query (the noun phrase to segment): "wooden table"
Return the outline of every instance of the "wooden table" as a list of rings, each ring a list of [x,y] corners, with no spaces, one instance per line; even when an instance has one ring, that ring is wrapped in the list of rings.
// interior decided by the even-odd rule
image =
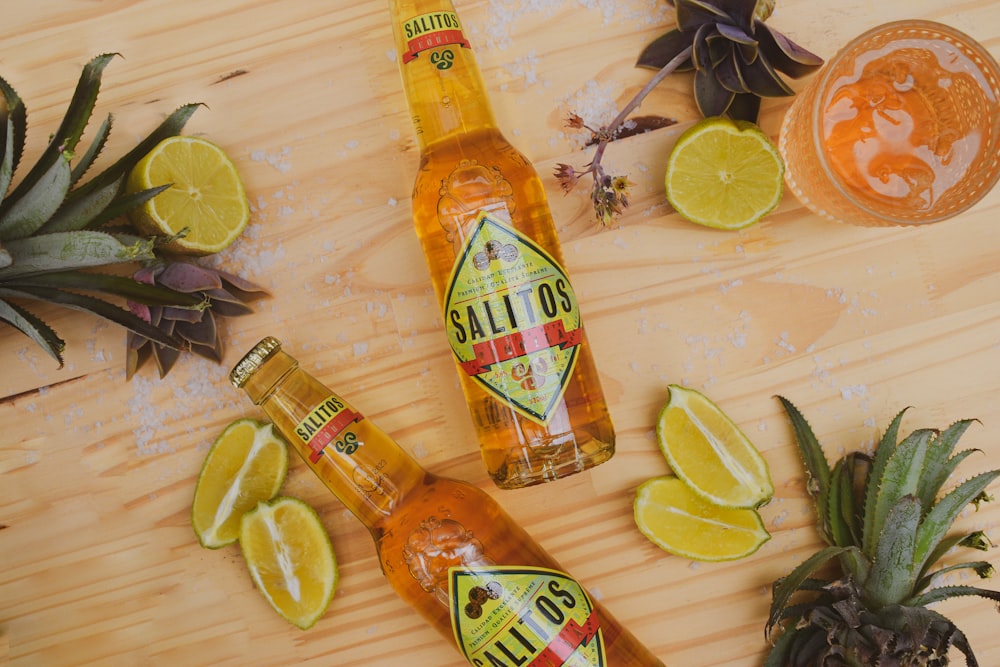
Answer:
[[[669,665],[746,667],[761,664],[770,585],[819,546],[800,464],[775,394],[787,396],[805,412],[831,454],[871,444],[898,409],[914,405],[903,426],[944,426],[963,417],[979,417],[964,443],[984,450],[961,468],[972,475],[1000,461],[1000,243],[998,190],[960,218],[921,229],[868,229],[823,222],[788,195],[768,220],[739,233],[716,232],[687,223],[666,207],[661,186],[668,150],[696,116],[686,75],[673,75],[646,101],[640,112],[674,117],[680,124],[611,145],[605,164],[635,182],[633,205],[610,229],[596,226],[584,188],[564,197],[551,174],[556,163],[585,164],[590,155],[562,121],[573,110],[592,123],[606,122],[651,76],[632,65],[643,47],[673,23],[662,0],[459,2],[503,129],[543,174],[618,432],[618,451],[611,463],[552,485],[500,492],[485,477],[410,214],[409,195],[418,157],[397,70],[386,2],[291,0],[95,2],[45,0],[7,4],[0,32],[0,74],[18,90],[30,112],[28,159],[38,154],[66,108],[82,64],[103,51],[122,54],[106,70],[97,115],[116,114],[108,156],[118,157],[176,106],[204,102],[185,130],[222,144],[245,178],[253,211],[249,232],[223,255],[224,264],[267,286],[273,294],[250,316],[229,321],[223,365],[188,357],[163,381],[150,366],[128,383],[123,376],[124,332],[79,312],[44,310],[68,343],[67,367],[60,369],[12,328],[0,332],[0,652],[14,665],[291,665],[458,667],[460,655],[393,594],[379,571],[368,534],[299,463],[283,489],[320,509],[340,560],[341,583],[326,617],[305,633],[279,619],[252,586],[236,546],[212,552],[199,547],[187,519],[195,478],[209,444],[227,422],[258,411],[225,380],[228,369],[262,335],[277,334],[300,361],[390,432],[430,470],[472,481],[488,491]],[[762,513],[773,538],[752,558],[723,564],[695,563],[663,553],[635,530],[630,505],[638,483],[669,470],[656,446],[652,428],[671,381],[702,389],[745,429],[769,462],[777,493]],[[967,31],[1000,56],[1000,4],[986,0],[850,0],[832,4],[783,0],[769,23],[825,58],[862,30],[889,20],[920,16]],[[982,665],[1000,665],[1000,636],[993,604],[971,599],[940,605],[968,634]],[[963,516],[961,526],[987,529],[999,541],[1000,504]],[[775,136],[788,100],[768,100],[760,124]]]

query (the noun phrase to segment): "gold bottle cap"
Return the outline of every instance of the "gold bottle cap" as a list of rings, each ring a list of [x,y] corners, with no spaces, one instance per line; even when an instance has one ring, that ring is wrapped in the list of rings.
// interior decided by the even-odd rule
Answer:
[[[281,349],[281,342],[274,337],[268,336],[257,343],[234,367],[229,375],[230,382],[237,388],[242,388],[246,382],[272,354]]]

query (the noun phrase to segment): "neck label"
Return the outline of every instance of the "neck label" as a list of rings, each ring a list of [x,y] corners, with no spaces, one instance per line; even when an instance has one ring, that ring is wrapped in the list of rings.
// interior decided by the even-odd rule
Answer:
[[[359,446],[356,435],[349,431],[343,438],[337,439],[349,424],[359,422],[363,419],[362,415],[350,409],[336,396],[331,394],[298,423],[294,431],[296,435],[308,448],[310,461],[317,464],[325,449],[333,442],[337,451],[349,455],[354,453]]]
[[[425,13],[404,21],[402,25],[402,31],[407,47],[402,56],[403,64],[408,63],[417,58],[422,51],[448,45],[457,45],[464,48],[471,48],[463,32],[456,13],[447,11]]]

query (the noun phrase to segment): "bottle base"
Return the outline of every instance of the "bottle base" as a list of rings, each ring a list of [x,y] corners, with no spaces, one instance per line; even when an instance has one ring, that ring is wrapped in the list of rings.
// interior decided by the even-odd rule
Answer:
[[[572,432],[543,445],[526,445],[499,451],[483,452],[493,482],[501,489],[516,489],[553,481],[594,467],[611,459],[615,450],[614,439],[605,442],[594,439],[579,442]]]

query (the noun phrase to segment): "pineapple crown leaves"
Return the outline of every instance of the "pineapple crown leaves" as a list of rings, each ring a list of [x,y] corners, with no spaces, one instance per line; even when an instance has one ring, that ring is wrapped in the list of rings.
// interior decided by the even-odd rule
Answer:
[[[764,23],[775,4],[766,0],[667,0],[675,8],[677,26],[650,43],[639,56],[637,66],[661,70],[686,49],[691,48],[690,54],[676,71],[694,71],[694,94],[699,111],[706,117],[727,114],[735,119],[756,122],[762,97],[789,96],[795,94],[778,72],[798,79],[822,66],[823,60]]]
[[[796,591],[820,589],[815,576],[832,561],[838,563],[845,577],[858,586],[861,607],[874,612],[899,606],[922,609],[925,605],[959,595],[974,595],[1000,602],[999,592],[972,586],[939,585],[949,573],[970,569],[983,578],[993,575],[993,567],[986,561],[967,562],[933,570],[939,559],[956,546],[984,550],[992,545],[981,531],[951,536],[947,534],[961,512],[984,497],[987,486],[1000,476],[1000,469],[978,474],[942,492],[958,465],[976,450],[955,451],[959,440],[975,420],[960,420],[944,430],[919,429],[900,439],[899,432],[905,409],[895,416],[871,456],[858,452],[849,453],[830,466],[810,425],[794,405],[781,396],[777,397],[788,416],[809,478],[807,489],[816,502],[819,531],[829,545],[806,560],[774,585],[773,600],[765,632],[767,638],[784,619],[805,618],[804,612],[833,604],[822,595],[803,605],[789,605]],[[784,637],[810,624],[800,622],[777,642],[771,653],[787,656],[792,640]],[[954,628],[944,635],[974,661],[960,633]]]
[[[96,314],[169,348],[184,348],[184,341],[153,326],[130,311],[85,293],[97,292],[145,303],[203,310],[205,300],[167,288],[148,285],[123,277],[93,273],[94,268],[154,259],[154,242],[131,234],[101,229],[109,222],[160,193],[167,186],[126,194],[123,181],[138,161],[164,138],[178,134],[199,105],[190,103],[177,109],[129,152],[89,181],[76,187],[105,147],[114,121],[110,115],[102,122],[90,144],[77,158],[76,149],[93,114],[104,69],[117,54],[97,55],[84,67],[63,120],[39,158],[15,187],[11,187],[23,155],[27,131],[27,110],[21,98],[8,82],[0,77],[0,151],[0,321],[13,326],[34,341],[62,367],[65,344],[55,331],[17,301],[43,301]]]

